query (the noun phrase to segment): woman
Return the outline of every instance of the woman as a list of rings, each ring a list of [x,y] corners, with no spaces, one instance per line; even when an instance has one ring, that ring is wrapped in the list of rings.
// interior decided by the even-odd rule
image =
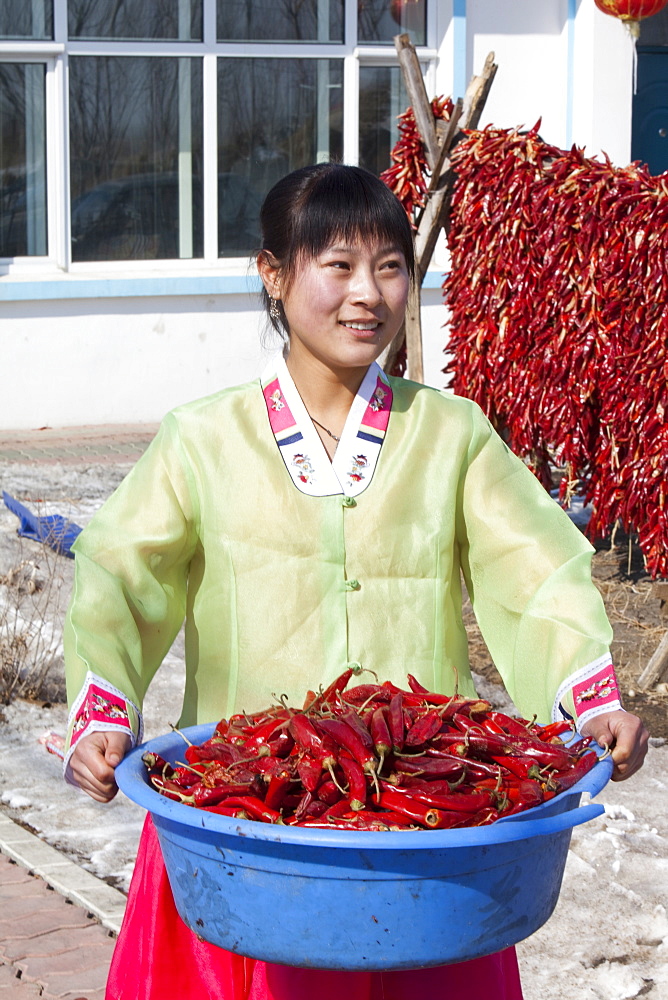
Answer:
[[[72,709],[67,771],[71,779],[100,802],[115,795],[114,768],[141,733],[140,707],[146,688],[186,616],[186,682],[182,726],[264,707],[273,691],[285,692],[293,703],[352,664],[403,685],[408,670],[431,688],[474,696],[461,613],[462,572],[489,649],[520,712],[543,720],[568,714],[601,743],[612,745],[616,779],[627,777],[642,764],[648,739],[640,721],[621,709],[608,649],[611,633],[599,595],[590,580],[591,548],[522,463],[511,454],[474,403],[384,374],[375,362],[401,327],[414,266],[411,232],[402,207],[378,179],[358,168],[321,164],[288,174],[269,194],[262,209],[263,248],[256,259],[271,324],[285,336],[287,350],[261,380],[224,391],[169,413],[150,449],[76,542],[76,583],[67,628],[68,683]],[[423,992],[452,1000],[470,996],[515,1000],[522,995],[513,949],[472,963],[406,973],[333,973],[293,969],[240,958],[199,941],[176,917],[152,826],[147,822],[109,982],[107,1000],[149,1000],[161,996],[264,1000],[412,998]]]

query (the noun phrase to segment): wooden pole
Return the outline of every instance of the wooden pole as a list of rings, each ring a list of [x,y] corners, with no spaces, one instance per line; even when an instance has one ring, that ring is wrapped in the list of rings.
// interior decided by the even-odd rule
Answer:
[[[425,154],[430,170],[434,170],[439,154],[439,145],[431,105],[426,90],[417,54],[408,34],[400,34],[394,39],[400,65],[418,129],[425,145]]]
[[[390,372],[405,341],[406,345],[408,376],[415,381],[423,381],[424,375],[420,308],[421,304],[420,289],[435,249],[441,229],[446,227],[453,179],[450,160],[448,154],[458,135],[460,128],[476,128],[497,69],[492,51],[488,54],[481,75],[472,77],[463,100],[458,100],[447,127],[441,122],[436,123],[424,83],[417,56],[408,34],[395,36],[395,45],[416,123],[425,147],[425,156],[431,175],[425,206],[418,220],[415,242],[416,258],[416,284],[410,295],[403,326],[386,352],[383,363]]]
[[[660,682],[664,676],[668,675],[668,632],[666,632],[658,646],[638,680],[638,686],[644,690]]]

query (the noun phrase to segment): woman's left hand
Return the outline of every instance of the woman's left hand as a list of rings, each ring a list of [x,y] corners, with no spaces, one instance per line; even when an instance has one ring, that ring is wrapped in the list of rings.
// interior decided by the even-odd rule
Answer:
[[[599,715],[584,724],[581,731],[583,735],[591,736],[602,746],[611,747],[614,766],[612,780],[618,781],[627,779],[641,767],[647,752],[649,735],[640,718],[621,709]]]

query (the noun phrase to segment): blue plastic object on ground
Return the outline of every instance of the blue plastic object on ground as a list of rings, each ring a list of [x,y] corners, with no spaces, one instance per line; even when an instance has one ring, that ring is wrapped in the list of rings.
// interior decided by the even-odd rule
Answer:
[[[19,518],[20,522],[17,534],[46,544],[60,554],[74,558],[70,548],[83,528],[59,514],[44,516],[37,516],[22,504],[3,490],[2,497],[6,507]]]
[[[604,812],[602,805],[578,806],[582,792],[594,795],[610,780],[612,761],[601,760],[576,786],[543,805],[483,828],[382,833],[308,829],[233,819],[171,801],[150,787],[141,757],[148,748],[173,763],[183,757],[183,739],[172,732],[133,750],[115,771],[119,787],[128,797],[152,812],[177,908],[187,926],[213,944],[257,959],[296,966],[346,970],[409,969],[468,960],[503,949],[531,935],[550,917],[558,899],[572,828]],[[211,736],[214,726],[210,724],[183,730],[189,740],[198,744]]]

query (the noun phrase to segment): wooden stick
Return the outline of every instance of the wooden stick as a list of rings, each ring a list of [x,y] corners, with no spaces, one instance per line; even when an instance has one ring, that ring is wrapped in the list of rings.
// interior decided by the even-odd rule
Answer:
[[[638,680],[638,685],[640,689],[646,689],[653,686],[661,681],[663,677],[668,674],[668,632],[666,632],[658,646]]]
[[[395,36],[395,45],[417,126],[425,147],[425,155],[431,174],[425,207],[419,217],[415,241],[416,263],[416,288],[412,291],[407,308],[405,322],[386,352],[383,363],[388,371],[392,370],[405,340],[406,346],[408,375],[413,380],[422,381],[424,373],[420,307],[420,289],[435,249],[441,229],[447,225],[450,196],[454,180],[448,154],[459,132],[459,127],[475,128],[479,120],[497,69],[493,51],[489,53],[480,76],[474,76],[470,82],[463,100],[458,100],[446,130],[439,135],[422,76],[417,55],[408,35]]]
[[[468,86],[464,99],[464,108],[462,118],[462,127],[466,129],[477,129],[481,115],[498,68],[494,60],[495,56],[494,52],[490,52],[487,57],[481,74],[472,78]]]
[[[400,34],[394,39],[400,65],[418,129],[425,145],[425,153],[428,165],[432,171],[438,159],[439,147],[432,109],[426,90],[417,54],[408,34]]]
[[[421,321],[421,302],[420,287],[417,281],[410,288],[406,312],[405,327],[407,358],[407,372],[409,379],[422,383],[424,378],[423,353]]]

